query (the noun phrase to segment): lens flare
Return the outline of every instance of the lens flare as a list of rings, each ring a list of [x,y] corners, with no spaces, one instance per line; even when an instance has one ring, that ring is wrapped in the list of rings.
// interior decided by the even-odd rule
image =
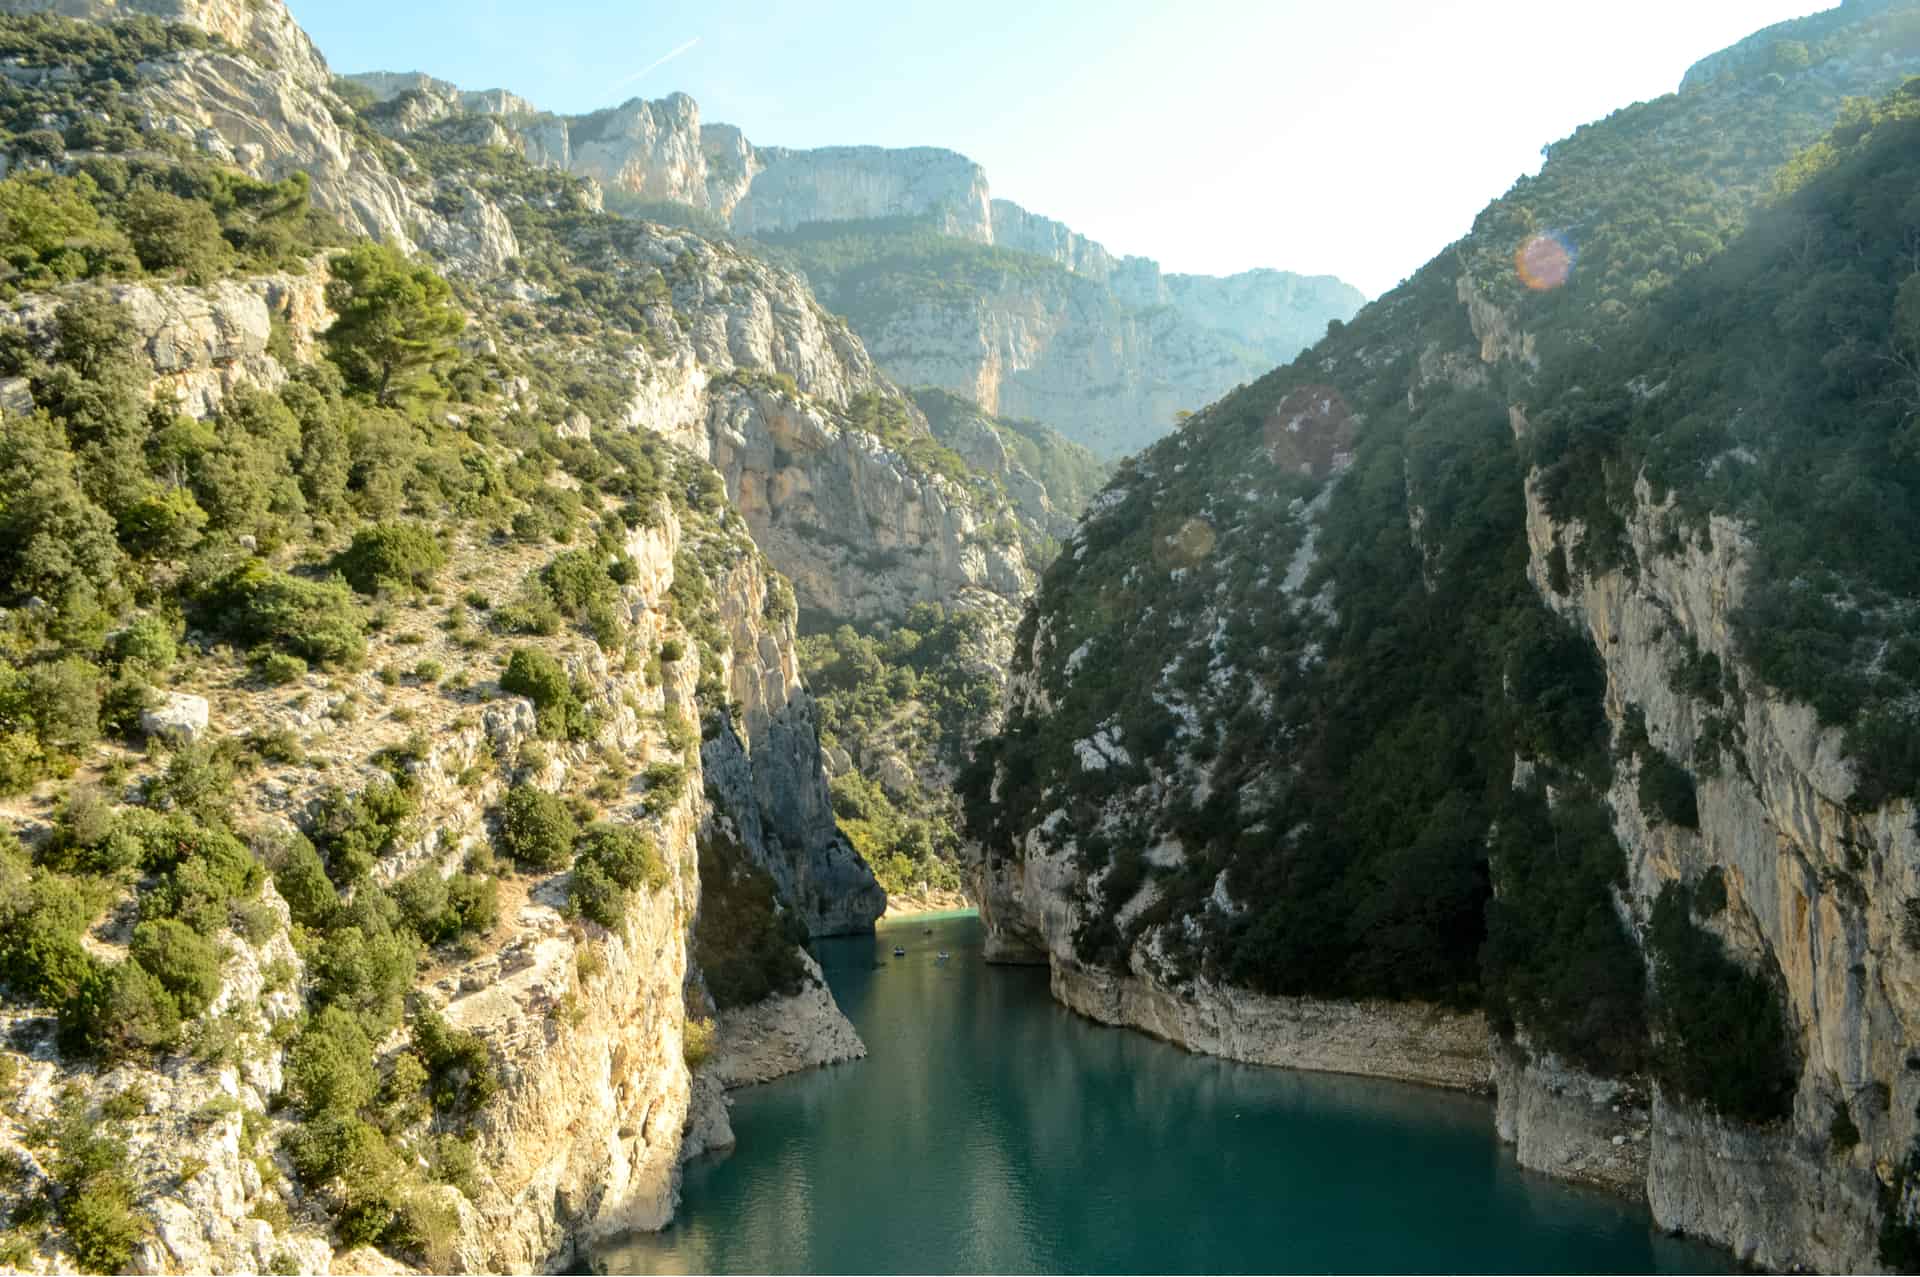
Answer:
[[[1569,239],[1557,232],[1530,237],[1516,252],[1516,270],[1521,280],[1529,290],[1544,292],[1559,288],[1568,281],[1577,259],[1577,251]]]

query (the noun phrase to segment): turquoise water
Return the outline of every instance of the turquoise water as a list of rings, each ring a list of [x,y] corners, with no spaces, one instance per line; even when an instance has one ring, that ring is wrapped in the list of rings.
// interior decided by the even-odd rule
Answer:
[[[1044,970],[985,967],[977,917],[910,920],[871,937],[820,942],[815,946],[836,996],[870,1048],[868,1059],[735,1092],[736,1152],[689,1166],[678,1221],[665,1231],[607,1247],[592,1259],[596,1271],[652,1273],[715,1272],[1617,1272],[1729,1271],[1722,1253],[1655,1235],[1645,1210],[1521,1171],[1495,1139],[1487,1101],[1417,1087],[1224,1063],[1075,1017],[1050,1001]]]

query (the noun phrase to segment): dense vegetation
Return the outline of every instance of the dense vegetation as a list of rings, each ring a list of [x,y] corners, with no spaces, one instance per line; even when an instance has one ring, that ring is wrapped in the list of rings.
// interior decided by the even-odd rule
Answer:
[[[1679,1087],[1690,1040],[1672,1021],[1685,997],[1645,998],[1640,954],[1613,904],[1626,872],[1607,797],[1621,771],[1647,819],[1683,838],[1699,821],[1694,785],[1734,746],[1738,682],[1698,650],[1674,670],[1674,685],[1721,709],[1697,758],[1673,760],[1644,738],[1607,740],[1600,669],[1588,642],[1545,609],[1528,578],[1522,478],[1537,463],[1556,514],[1585,520],[1589,535],[1551,557],[1552,589],[1566,595],[1576,574],[1633,564],[1617,529],[1638,473],[1679,492],[1687,531],[1708,510],[1757,520],[1766,582],[1741,626],[1743,656],[1789,695],[1814,697],[1819,652],[1853,657],[1864,674],[1838,712],[1874,709],[1850,734],[1868,803],[1904,789],[1913,733],[1905,714],[1898,618],[1914,560],[1905,524],[1915,505],[1899,383],[1897,297],[1911,266],[1912,141],[1901,100],[1852,112],[1833,139],[1787,169],[1781,206],[1743,228],[1795,150],[1817,140],[1883,52],[1909,58],[1911,25],[1857,14],[1845,50],[1627,109],[1551,148],[1545,167],[1488,209],[1465,240],[1298,360],[1197,415],[1178,434],[1123,465],[1047,578],[1020,635],[1015,673],[1037,680],[1047,711],[1020,707],[965,777],[968,823],[991,861],[1015,856],[1028,833],[1075,858],[1086,910],[1075,945],[1083,962],[1119,965],[1160,924],[1156,949],[1171,980],[1201,971],[1270,992],[1409,997],[1486,1005],[1497,1024],[1601,1071],[1654,1066]],[[1571,273],[1530,290],[1514,266],[1529,238],[1549,231],[1571,246]],[[1705,1096],[1725,1112],[1760,1119],[1778,1097],[1768,1064],[1753,1096]],[[1742,1048],[1778,1059],[1792,1026],[1759,1016]],[[1671,972],[1719,980],[1698,949],[1675,939]],[[1807,579],[1832,548],[1850,594]],[[1509,404],[1525,405],[1533,430],[1519,450]],[[1798,654],[1801,680],[1783,672],[1767,645]],[[1806,600],[1785,625],[1780,590]]]
[[[1606,351],[1573,361],[1543,383],[1540,399],[1549,404],[1531,441],[1555,513],[1584,520],[1589,530],[1570,556],[1575,568],[1603,570],[1630,556],[1623,520],[1637,476],[1680,503],[1668,532],[1673,544],[1702,537],[1710,515],[1737,516],[1756,538],[1753,575],[1738,632],[1743,660],[1769,685],[1816,708],[1823,722],[1848,728],[1847,749],[1863,766],[1857,802],[1870,809],[1897,795],[1920,796],[1920,643],[1911,634],[1920,585],[1920,210],[1913,194],[1920,172],[1920,89],[1910,87],[1885,102],[1854,104],[1830,138],[1809,150],[1782,174],[1783,196],[1727,251],[1672,289]]]
[[[717,826],[702,834],[699,847],[701,888],[699,925],[695,933],[694,955],[715,1005],[722,1010],[749,1005],[768,997],[795,994],[804,988],[809,976],[797,946],[806,939],[805,928],[794,914],[781,906],[773,879],[757,865],[724,827]]]
[[[923,604],[910,609],[901,622],[863,635],[847,625],[801,639],[802,670],[819,704],[822,745],[845,749],[857,766],[832,781],[833,804],[841,827],[890,893],[912,893],[927,887],[948,891],[959,890],[957,816],[947,782],[964,763],[974,741],[986,732],[995,708],[996,676],[985,664],[986,619],[974,611]],[[868,779],[882,757],[894,764],[880,770],[881,780]]]

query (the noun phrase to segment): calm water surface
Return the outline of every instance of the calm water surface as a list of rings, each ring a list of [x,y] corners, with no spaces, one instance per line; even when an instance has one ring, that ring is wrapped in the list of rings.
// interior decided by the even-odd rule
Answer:
[[[592,1260],[597,1271],[646,1273],[1087,1272],[1729,1272],[1721,1252],[1655,1235],[1645,1210],[1521,1171],[1494,1138],[1488,1102],[1420,1087],[1230,1064],[1079,1019],[1051,1002],[1044,970],[985,967],[977,916],[909,920],[871,937],[820,942],[815,946],[835,995],[870,1047],[868,1059],[733,1093],[738,1150],[688,1167],[681,1212],[669,1230],[607,1247]]]

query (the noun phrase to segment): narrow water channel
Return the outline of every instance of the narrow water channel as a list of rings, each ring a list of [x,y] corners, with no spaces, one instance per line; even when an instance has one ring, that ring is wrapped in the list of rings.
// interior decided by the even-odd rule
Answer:
[[[1729,1272],[1724,1253],[1655,1234],[1645,1209],[1522,1171],[1494,1137],[1488,1101],[1413,1086],[1230,1064],[1080,1019],[1051,1002],[1045,971],[984,966],[978,917],[963,915],[896,924],[871,937],[820,942],[815,948],[836,996],[870,1047],[868,1059],[734,1093],[738,1151],[689,1166],[680,1216],[665,1232],[611,1245],[591,1260],[596,1271],[649,1273],[1086,1272]]]

